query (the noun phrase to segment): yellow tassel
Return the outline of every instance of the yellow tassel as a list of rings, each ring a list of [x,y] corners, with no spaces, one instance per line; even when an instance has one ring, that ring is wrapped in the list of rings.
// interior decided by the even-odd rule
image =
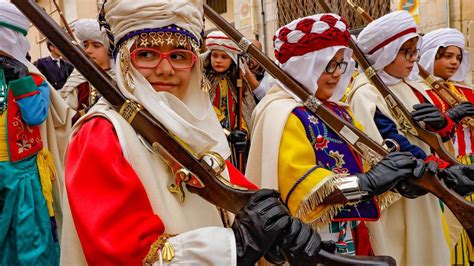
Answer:
[[[54,216],[53,204],[53,200],[52,189],[53,191],[52,182],[56,179],[57,173],[51,153],[44,147],[37,155],[37,164],[40,178],[40,182],[42,187],[42,191],[47,204],[48,210],[50,217]]]

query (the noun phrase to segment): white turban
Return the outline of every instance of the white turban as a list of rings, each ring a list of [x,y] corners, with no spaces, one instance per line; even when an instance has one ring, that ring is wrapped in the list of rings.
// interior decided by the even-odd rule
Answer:
[[[26,55],[30,48],[30,46],[26,37],[29,27],[29,21],[13,4],[4,2],[0,2],[0,50],[7,54],[16,59],[25,65],[28,65],[28,61],[26,59]]]
[[[203,7],[200,1],[190,0],[113,0],[105,3],[105,17],[113,32],[116,44],[124,37],[123,46],[118,55],[115,70],[118,86],[125,97],[141,104],[159,121],[170,131],[180,139],[186,143],[199,155],[210,150],[218,153],[226,159],[230,156],[230,150],[226,138],[209,99],[209,95],[200,88],[202,80],[202,63],[199,59],[192,68],[191,81],[182,100],[167,92],[156,92],[149,82],[130,63],[129,73],[131,77],[127,78],[122,59],[123,53],[127,53],[134,44],[134,39],[127,34],[132,33],[149,32],[172,29],[171,25],[177,26],[191,34],[193,39],[200,41],[203,28]],[[134,83],[134,91],[127,90],[127,81]],[[199,52],[195,49],[195,54]]]
[[[465,49],[465,38],[463,34],[459,31],[455,29],[449,28],[442,28],[430,32],[423,36],[422,41],[423,42],[420,51],[421,55],[419,63],[430,73],[434,73],[433,69],[436,55],[437,51],[441,47],[455,46],[460,48],[462,52],[462,61],[460,66],[456,73],[451,77],[452,80],[457,81],[463,81],[470,70],[470,55]]]
[[[325,70],[326,66],[339,50],[344,50],[344,59],[348,64],[346,71],[341,77],[333,94],[330,99],[332,101],[339,101],[342,97],[350,81],[354,68],[355,63],[351,59],[352,53],[352,49],[348,48],[350,38],[347,22],[341,17],[335,14],[319,14],[298,19],[293,21],[277,30],[274,40],[275,53],[281,68],[304,86],[310,94],[314,95],[318,89],[317,82]],[[298,100],[296,96],[290,92],[293,97]],[[285,87],[280,83],[283,88]]]
[[[386,82],[387,74],[382,70],[388,65],[395,60],[399,50],[404,43],[410,39],[418,36],[416,23],[411,15],[406,11],[396,11],[383,16],[378,19],[371,22],[359,33],[357,40],[357,44],[375,70],[381,75],[382,79]],[[418,75],[418,69],[416,63],[410,75],[410,76]],[[419,40],[418,45],[421,43]]]
[[[116,45],[126,34],[139,30],[146,29],[162,28],[171,25],[175,25],[185,30],[190,33],[195,37],[197,42],[202,38],[201,34],[203,31],[203,5],[201,1],[193,0],[108,0],[105,5],[105,19],[110,24],[112,32],[114,36]]]
[[[104,43],[102,37],[102,32],[100,29],[98,21],[93,19],[81,19],[76,22],[74,26],[75,34],[79,41],[80,41],[80,45],[82,46],[84,41],[89,40],[99,42],[103,44]]]

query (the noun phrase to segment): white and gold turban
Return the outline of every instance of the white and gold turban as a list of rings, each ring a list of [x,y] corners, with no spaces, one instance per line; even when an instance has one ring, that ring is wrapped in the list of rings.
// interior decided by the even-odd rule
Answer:
[[[28,65],[28,61],[26,59],[26,55],[30,48],[30,46],[26,37],[29,27],[29,21],[13,4],[4,2],[0,2],[0,35],[1,39],[0,44],[0,50],[16,59],[21,62],[25,65]]]
[[[193,0],[109,0],[104,4],[105,18],[114,36],[116,53],[116,71],[117,82],[121,91],[126,97],[143,105],[155,118],[180,139],[189,145],[198,155],[211,150],[218,153],[225,158],[230,157],[230,150],[227,141],[210,102],[208,94],[201,89],[202,79],[202,60],[197,60],[192,70],[190,85],[182,99],[179,99],[169,92],[156,92],[151,85],[133,66],[130,61],[130,50],[137,40],[143,36],[156,37],[155,33],[164,33],[180,37],[185,36],[187,42],[192,42],[193,51],[199,56],[199,45],[202,39],[201,34],[203,30],[203,6],[201,1]]]
[[[468,72],[470,69],[470,56],[469,52],[465,50],[465,38],[463,34],[456,29],[448,28],[442,28],[430,32],[423,36],[422,41],[422,45],[420,51],[420,63],[428,72],[433,73],[433,69],[436,55],[437,52],[440,47],[455,46],[460,48],[462,53],[462,61],[460,66],[456,73],[451,77],[452,80],[457,81],[464,81]]]

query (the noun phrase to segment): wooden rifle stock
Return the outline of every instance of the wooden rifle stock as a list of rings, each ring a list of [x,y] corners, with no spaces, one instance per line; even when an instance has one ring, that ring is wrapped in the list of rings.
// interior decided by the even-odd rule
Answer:
[[[178,163],[200,179],[204,185],[204,188],[195,188],[186,183],[188,190],[199,195],[212,204],[230,211],[236,213],[246,205],[250,196],[254,193],[253,191],[243,190],[228,186],[219,180],[218,175],[208,164],[201,159],[197,159],[191,152],[174,139],[164,127],[145,110],[141,110],[136,115],[131,124],[134,129],[155,148],[166,153],[174,159],[174,163]],[[88,78],[89,81],[112,106],[117,112],[123,106],[126,100],[119,90],[114,80],[97,65],[89,59],[89,58],[81,48],[72,43],[70,39],[58,25],[32,0],[12,0],[11,2],[19,8],[30,20],[54,45],[60,49],[81,74]]]
[[[305,106],[316,115],[326,122],[326,124],[359,154],[365,158],[370,164],[374,164],[379,161],[388,154],[387,150],[373,140],[364,133],[338,116],[321,104],[321,102],[313,96],[308,93],[299,83],[278,67],[275,63],[253,45],[241,34],[207,5],[204,5],[204,11],[206,16],[245,51],[248,53],[273,76],[278,78],[282,83],[298,97],[305,102]],[[443,200],[460,222],[469,234],[471,240],[474,240],[474,206],[465,200],[453,191],[448,189],[435,175],[427,171],[418,179],[410,179],[410,182],[417,186],[422,188]],[[439,138],[436,133],[435,136]]]
[[[425,69],[424,69],[422,65],[417,62],[417,64],[419,71],[419,75],[436,93],[438,95],[451,107],[452,107],[464,101],[458,95],[454,93],[441,82],[438,80]],[[346,0],[347,2],[363,20],[367,23],[373,22],[373,19],[364,9],[357,5],[351,0]],[[474,117],[466,117],[460,122],[464,125],[471,128],[474,127]]]

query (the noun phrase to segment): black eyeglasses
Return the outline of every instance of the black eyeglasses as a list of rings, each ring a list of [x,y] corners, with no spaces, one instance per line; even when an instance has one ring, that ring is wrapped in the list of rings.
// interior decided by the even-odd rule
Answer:
[[[336,70],[338,67],[340,70],[342,75],[343,74],[344,74],[347,69],[348,63],[344,61],[338,62],[334,60],[330,60],[325,69],[325,72],[329,74],[333,74]]]
[[[413,58],[415,57],[417,61],[418,59],[418,58],[420,50],[419,49],[415,49],[407,48],[405,49],[400,49],[400,52],[403,52],[406,60],[409,61]]]

